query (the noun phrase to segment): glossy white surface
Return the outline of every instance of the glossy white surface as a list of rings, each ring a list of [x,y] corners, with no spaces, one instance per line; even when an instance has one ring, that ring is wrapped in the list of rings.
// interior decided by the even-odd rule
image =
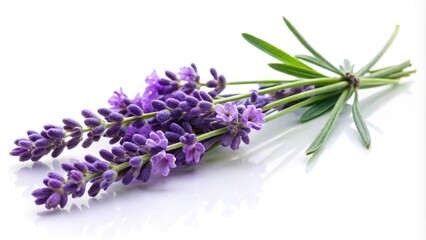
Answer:
[[[2,192],[0,200],[1,234],[11,239],[171,239],[216,239],[221,238],[260,239],[426,239],[425,90],[425,22],[425,1],[259,1],[215,1],[211,2],[191,1],[120,2],[104,1],[93,2],[83,1],[1,1],[0,6],[0,66],[2,117],[0,176]],[[410,59],[419,72],[396,87],[362,91],[360,107],[365,116],[372,135],[371,150],[364,149],[351,119],[350,108],[346,107],[321,157],[310,160],[303,152],[325,121],[324,117],[302,125],[297,123],[298,112],[289,114],[265,126],[264,130],[252,134],[252,143],[237,152],[222,149],[213,151],[199,167],[176,171],[167,178],[155,178],[149,185],[115,186],[95,199],[84,198],[70,201],[66,210],[46,211],[32,203],[31,191],[38,186],[48,170],[59,168],[60,161],[81,157],[87,152],[80,148],[64,153],[57,161],[47,158],[37,163],[21,163],[8,155],[14,139],[23,136],[27,129],[40,129],[44,123],[59,123],[63,117],[78,117],[82,108],[95,109],[104,105],[113,91],[121,87],[131,96],[144,87],[143,79],[154,69],[178,69],[195,61],[205,81],[212,65],[229,80],[283,78],[280,74],[268,68],[266,64],[274,61],[245,42],[239,33],[248,32],[267,40],[293,54],[306,52],[284,26],[281,15],[286,15],[310,42],[334,64],[347,57],[359,67],[374,56],[387,39],[396,23],[401,25],[400,35],[377,67]],[[94,148],[108,147],[104,142]]]

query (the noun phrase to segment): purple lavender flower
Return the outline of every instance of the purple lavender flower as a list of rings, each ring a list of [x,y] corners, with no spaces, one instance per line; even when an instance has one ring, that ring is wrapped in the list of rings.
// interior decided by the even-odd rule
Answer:
[[[194,162],[195,163],[199,163],[199,162],[205,151],[205,148],[202,143],[196,142],[196,136],[195,134],[191,134],[185,133],[184,135],[180,137],[180,140],[184,145],[182,149],[183,153],[185,153],[185,162],[188,163]]]
[[[114,92],[113,96],[109,98],[108,102],[113,108],[114,109],[120,110],[126,108],[130,101],[127,95],[123,92],[122,88],[120,88],[120,91],[114,91]]]
[[[227,123],[230,123],[238,119],[238,112],[236,106],[229,102],[224,104],[224,106],[220,104],[216,104],[215,109],[216,114],[217,112],[216,119],[219,121]]]
[[[189,67],[184,67],[180,68],[180,72],[177,74],[180,76],[180,80],[189,81],[195,81],[197,79],[198,75],[195,69],[191,66]]]
[[[150,153],[153,154],[154,154],[166,149],[167,147],[168,141],[163,132],[161,131],[155,131],[157,132],[152,132],[149,134],[149,138],[147,139],[145,144],[150,148]]]
[[[160,87],[159,83],[158,83],[160,79],[157,74],[155,70],[152,73],[146,77],[145,82],[149,85],[146,87],[142,97],[143,99],[142,107],[145,113],[146,112],[150,112],[153,110],[151,106],[151,102],[159,97],[159,93],[158,92]]]
[[[175,162],[176,160],[175,156],[171,154],[167,153],[164,150],[160,152],[151,157],[152,167],[152,174],[156,174],[159,173],[163,175],[163,176],[167,176],[169,173],[171,168],[175,168],[176,166]]]
[[[260,130],[265,122],[264,117],[265,119],[265,114],[262,113],[262,109],[256,107],[252,105],[249,105],[244,111],[242,115],[241,122],[245,124],[248,128],[251,128],[256,130]]]

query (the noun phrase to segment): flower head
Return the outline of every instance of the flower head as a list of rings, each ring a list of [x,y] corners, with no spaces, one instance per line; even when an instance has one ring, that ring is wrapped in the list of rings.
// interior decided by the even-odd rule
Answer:
[[[236,107],[236,106],[229,102],[227,102],[224,106],[220,104],[217,104],[215,107],[215,112],[217,113],[216,118],[216,120],[224,122],[230,123],[238,119],[238,111]]]
[[[152,173],[155,174],[159,173],[163,175],[163,176],[167,176],[169,173],[171,168],[175,168],[176,166],[175,162],[176,160],[175,156],[171,154],[167,153],[164,150],[160,152],[151,157],[152,167]]]
[[[150,147],[151,153],[157,153],[161,151],[161,150],[165,150],[167,147],[168,141],[162,131],[155,131],[157,132],[152,131],[149,135],[149,137],[146,141],[146,146]]]
[[[127,106],[130,102],[130,101],[127,95],[123,92],[122,88],[120,88],[120,91],[114,91],[113,96],[110,97],[108,101],[108,102],[114,109],[118,109],[119,110],[127,107]]]
[[[180,137],[180,141],[184,144],[182,150],[185,154],[185,162],[188,163],[194,162],[195,163],[199,163],[200,160],[205,151],[205,149],[204,145],[198,142],[196,142],[196,136],[195,134],[191,134],[185,133],[184,135]]]
[[[262,109],[256,107],[252,105],[249,105],[244,111],[242,115],[241,122],[242,122],[249,128],[255,129],[256,130],[260,130],[265,122],[264,117],[265,119],[265,114],[262,113]]]
[[[192,67],[184,67],[180,68],[180,72],[177,74],[179,75],[181,80],[188,81],[195,81],[198,75],[195,69],[191,66]]]

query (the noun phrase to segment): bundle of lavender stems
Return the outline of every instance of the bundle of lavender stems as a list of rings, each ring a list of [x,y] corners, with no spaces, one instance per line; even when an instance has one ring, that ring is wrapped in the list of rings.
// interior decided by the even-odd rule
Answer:
[[[357,107],[358,89],[375,87],[398,83],[399,79],[410,75],[415,70],[405,71],[411,64],[407,61],[393,66],[372,70],[371,68],[385,52],[396,36],[397,28],[383,49],[365,66],[355,73],[348,60],[338,68],[330,64],[325,58],[312,48],[288,20],[284,19],[287,26],[312,55],[298,55],[294,57],[266,42],[249,34],[243,34],[244,39],[281,62],[269,65],[274,69],[297,78],[282,80],[262,80],[228,81],[212,67],[207,81],[202,81],[195,64],[181,68],[178,72],[166,71],[164,76],[159,76],[155,70],[145,79],[147,87],[133,98],[129,98],[122,90],[116,91],[108,101],[109,106],[92,111],[84,109],[81,113],[84,118],[81,122],[71,118],[64,118],[61,125],[48,124],[40,131],[27,131],[27,137],[15,140],[16,147],[9,153],[23,161],[38,161],[44,157],[57,158],[65,149],[70,150],[80,145],[87,149],[103,138],[108,139],[111,148],[100,150],[98,154],[87,154],[80,160],[73,160],[60,164],[65,173],[49,172],[43,182],[45,186],[31,192],[37,205],[44,205],[47,209],[64,208],[70,197],[78,198],[86,194],[93,198],[102,190],[107,190],[113,183],[121,183],[127,185],[135,181],[148,182],[153,175],[168,176],[172,169],[198,165],[206,154],[216,146],[220,146],[238,150],[241,144],[250,144],[250,132],[261,130],[265,123],[274,120],[279,121],[279,117],[297,109],[306,109],[300,120],[306,122],[331,111],[328,121],[306,152],[308,155],[317,152],[324,144],[344,104],[354,95],[353,116],[363,142],[368,148],[371,140],[365,123]],[[231,94],[221,94],[229,85],[250,84],[257,87],[249,92]],[[317,71],[304,63],[310,63],[338,75],[331,77]]]

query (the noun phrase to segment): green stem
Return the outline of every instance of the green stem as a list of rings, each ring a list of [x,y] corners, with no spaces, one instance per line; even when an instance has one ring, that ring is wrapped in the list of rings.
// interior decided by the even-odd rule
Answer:
[[[378,78],[377,78],[360,78],[360,87],[372,87],[379,86],[387,84],[395,84],[399,83],[399,79]]]
[[[268,122],[273,120],[283,115],[300,108],[306,106],[310,104],[327,98],[331,96],[328,94],[322,94],[310,98],[299,103],[298,103],[286,108],[285,109],[274,114],[269,115],[266,117],[265,118],[265,122]]]
[[[293,80],[253,80],[235,81],[230,81],[225,84],[228,85],[232,85],[249,84],[266,84],[264,85],[271,84],[279,84],[293,82],[297,81],[300,79],[295,79]]]
[[[411,66],[411,64],[409,60],[400,64],[392,66],[387,68],[373,73],[365,77],[368,78],[388,78],[388,76],[400,72],[406,68]]]
[[[394,40],[398,33],[399,29],[399,25],[396,25],[394,31],[389,39],[384,46],[377,54],[372,60],[359,70],[354,74],[360,77],[362,76],[370,70],[384,54],[390,46]]]
[[[341,81],[343,79],[339,78],[313,78],[315,79],[310,79],[297,81],[284,84],[267,88],[259,90],[258,93],[260,95],[277,91],[285,89],[299,86],[312,85],[322,85],[333,84]],[[220,103],[224,103],[238,100],[250,97],[251,93],[246,93],[244,94],[240,94],[225,98],[215,100],[214,102],[215,104]]]
[[[337,83],[336,83],[326,86],[307,91],[287,97],[268,104],[263,107],[262,110],[265,111],[270,109],[281,105],[285,103],[291,102],[297,100],[314,95],[315,94],[320,94],[334,91],[338,90],[343,89],[349,85],[349,82],[345,81],[341,81]]]

